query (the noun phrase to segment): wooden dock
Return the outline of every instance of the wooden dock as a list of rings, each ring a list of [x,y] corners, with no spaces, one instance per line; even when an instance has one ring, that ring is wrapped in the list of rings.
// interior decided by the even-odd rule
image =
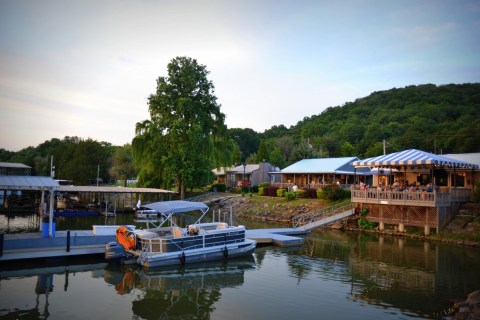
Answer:
[[[91,230],[56,231],[55,237],[42,237],[42,233],[32,233],[4,234],[0,235],[3,239],[0,243],[0,262],[29,259],[37,259],[76,256],[83,255],[104,254],[105,250],[105,246],[108,242],[115,241],[115,226],[111,226],[113,231],[107,232],[104,231],[98,232],[101,226],[97,226],[97,232]],[[269,244],[283,246],[303,244],[303,238],[296,236],[306,234],[307,231],[290,228],[279,228],[275,229],[254,229],[246,231],[246,237],[255,240],[260,244]]]

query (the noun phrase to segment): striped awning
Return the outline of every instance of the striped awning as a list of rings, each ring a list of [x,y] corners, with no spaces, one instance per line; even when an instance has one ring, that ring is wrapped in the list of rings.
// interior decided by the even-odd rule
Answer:
[[[425,165],[439,165],[451,167],[460,167],[472,169],[479,169],[478,165],[454,159],[439,155],[437,155],[414,149],[410,149],[408,150],[402,151],[389,154],[366,159],[353,162],[353,166],[358,167],[370,167],[393,166],[402,166]]]

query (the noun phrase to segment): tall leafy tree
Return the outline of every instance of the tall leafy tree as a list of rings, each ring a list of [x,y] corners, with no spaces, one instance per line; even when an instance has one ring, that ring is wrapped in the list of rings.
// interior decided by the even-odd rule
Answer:
[[[110,176],[115,179],[119,179],[124,181],[124,187],[127,187],[127,178],[135,177],[136,173],[133,163],[132,158],[132,149],[130,144],[127,144],[121,147],[115,147],[114,152],[112,156],[112,162],[109,171]]]
[[[156,92],[148,97],[150,119],[141,123],[137,123],[135,137],[132,144],[134,151],[133,155],[136,162],[140,162],[148,168],[149,172],[142,172],[145,181],[148,173],[152,174],[157,181],[161,181],[164,186],[174,182],[182,199],[185,195],[185,188],[191,188],[207,184],[212,178],[212,163],[228,163],[228,157],[234,149],[234,144],[229,141],[226,127],[224,123],[225,115],[220,111],[220,107],[215,96],[213,83],[207,79],[208,72],[205,66],[200,64],[194,59],[186,57],[176,57],[167,65],[168,77],[158,77]],[[224,149],[223,153],[215,151]]]
[[[254,153],[256,153],[260,145],[260,141],[259,134],[252,129],[248,128],[242,129],[238,128],[228,129],[231,138],[235,141],[239,148],[241,153],[241,157],[240,161],[245,162],[247,157]]]

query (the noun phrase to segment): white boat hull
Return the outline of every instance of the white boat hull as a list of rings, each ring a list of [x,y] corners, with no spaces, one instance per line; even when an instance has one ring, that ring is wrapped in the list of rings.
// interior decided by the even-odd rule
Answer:
[[[142,264],[142,266],[149,268],[176,265],[180,265],[190,263],[194,263],[233,258],[251,255],[254,251],[256,247],[256,241],[247,239],[245,241],[237,243],[218,246],[194,249],[156,254],[147,254]]]

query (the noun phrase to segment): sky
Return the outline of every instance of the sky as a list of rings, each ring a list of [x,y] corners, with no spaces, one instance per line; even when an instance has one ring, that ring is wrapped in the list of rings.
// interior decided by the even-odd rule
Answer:
[[[250,128],[260,133],[274,126],[284,125],[288,128],[307,117],[320,114],[328,107],[339,106],[378,91],[429,83],[438,85],[480,82],[480,1],[476,0],[240,0],[235,1],[177,0],[0,0],[0,150],[17,151],[56,138],[72,136],[123,145],[131,142],[135,135],[135,123],[149,119],[147,99],[155,90],[158,77],[168,77],[167,64],[176,57],[183,56],[195,59],[207,69],[228,128]]]

